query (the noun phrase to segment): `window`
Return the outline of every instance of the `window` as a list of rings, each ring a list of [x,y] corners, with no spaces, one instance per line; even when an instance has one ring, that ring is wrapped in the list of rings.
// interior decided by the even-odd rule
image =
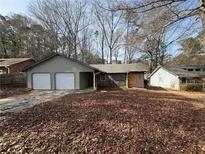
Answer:
[[[200,71],[202,69],[195,69],[195,71]]]
[[[193,71],[193,69],[188,69],[188,71]]]
[[[196,83],[196,80],[192,79],[187,79],[187,83]]]
[[[0,70],[0,74],[4,74],[3,70]]]
[[[100,80],[103,81],[107,80],[106,79],[106,74],[101,74],[100,76]]]
[[[202,70],[205,71],[205,69]]]

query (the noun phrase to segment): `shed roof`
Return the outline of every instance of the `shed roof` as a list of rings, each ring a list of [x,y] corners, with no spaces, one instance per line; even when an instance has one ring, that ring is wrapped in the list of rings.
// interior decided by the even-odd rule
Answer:
[[[200,77],[198,76],[200,75],[193,73],[191,73],[183,69],[174,67],[165,67],[159,66],[149,75],[149,79],[154,73],[155,75],[155,71],[156,72],[161,68],[162,68],[175,75],[179,77],[190,78]]]
[[[93,67],[103,72],[108,73],[121,73],[136,72],[146,72],[147,70],[146,66],[144,64],[138,63],[134,63],[136,64],[96,64],[90,65]]]
[[[17,64],[28,60],[32,60],[32,58],[3,58],[5,59],[0,59],[0,66],[9,67],[9,66]]]

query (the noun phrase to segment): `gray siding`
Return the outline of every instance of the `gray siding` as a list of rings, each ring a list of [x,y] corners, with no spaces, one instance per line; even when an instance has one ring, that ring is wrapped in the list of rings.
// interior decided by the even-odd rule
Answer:
[[[57,56],[44,62],[38,65],[33,68],[29,69],[27,72],[27,84],[28,88],[32,88],[32,75],[33,73],[37,73],[46,72],[51,74],[51,89],[55,89],[55,73],[60,72],[73,72],[75,77],[75,89],[80,89],[80,72],[93,72],[93,70],[76,62],[74,62],[64,57],[60,56]]]
[[[117,85],[121,87],[126,86],[126,74],[110,74],[109,77],[111,81],[112,81]]]
[[[100,79],[100,75],[104,74],[103,73],[99,73],[101,74],[97,75],[97,86],[103,86],[101,87],[106,86],[104,87],[109,86],[114,86],[125,87],[126,85],[126,78],[127,74],[125,73],[120,73],[106,74],[106,79],[107,80],[103,81]],[[144,88],[144,73],[137,73],[138,76],[139,74],[139,79],[136,84],[136,87],[140,88]]]
[[[120,86],[118,87],[126,86],[126,74],[122,73],[110,74],[105,74],[106,76],[105,80],[101,80],[101,77],[99,77],[105,73],[99,73],[101,74],[97,75],[97,80],[96,78],[97,84],[97,86],[107,87],[108,86]]]

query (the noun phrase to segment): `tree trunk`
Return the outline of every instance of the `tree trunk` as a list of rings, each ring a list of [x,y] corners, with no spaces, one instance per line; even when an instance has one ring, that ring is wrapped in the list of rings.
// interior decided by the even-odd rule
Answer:
[[[202,37],[202,41],[200,42],[202,42],[204,53],[205,51],[205,1],[203,0],[199,0],[200,6],[199,16],[200,16],[202,23],[203,32]]]
[[[74,48],[73,46],[74,50],[74,59],[77,59],[77,37],[75,35],[74,40]]]
[[[127,44],[128,40],[129,26],[129,21],[128,19],[127,23],[126,27],[127,25],[126,30],[126,40],[125,44],[126,42],[125,51],[125,64],[129,63],[128,62],[128,45]]]
[[[104,39],[104,34],[102,34],[102,38],[101,47],[102,58],[101,61],[102,59],[102,64],[106,63],[104,61],[104,41],[105,37]]]
[[[118,59],[116,54],[115,59],[115,63],[117,64],[118,63]]]
[[[153,56],[154,55],[150,54],[150,61],[149,68],[150,74],[153,70],[153,63],[154,61]]]
[[[109,47],[110,54],[109,52],[110,65],[111,63],[112,65],[112,47]]]
[[[2,37],[3,52],[4,53],[3,57],[5,58],[9,58],[8,57],[6,46],[6,43],[3,39]]]

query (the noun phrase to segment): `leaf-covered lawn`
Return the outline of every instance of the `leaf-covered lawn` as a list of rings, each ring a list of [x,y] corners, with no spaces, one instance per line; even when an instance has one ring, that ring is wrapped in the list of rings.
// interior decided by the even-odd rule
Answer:
[[[1,88],[0,86],[0,99],[3,98],[14,96],[18,95],[27,94],[31,92],[32,91],[26,88]]]
[[[205,110],[202,99],[203,95],[185,93],[180,93],[164,91],[142,90],[135,90],[133,91],[119,91],[97,92],[82,94],[76,94],[68,95],[54,102],[48,102],[38,105],[23,112],[2,114],[2,119],[0,125],[0,152],[11,153],[11,152],[32,153],[109,153],[120,152],[139,153],[147,152],[158,153],[193,153],[197,152],[201,153],[205,152]]]

